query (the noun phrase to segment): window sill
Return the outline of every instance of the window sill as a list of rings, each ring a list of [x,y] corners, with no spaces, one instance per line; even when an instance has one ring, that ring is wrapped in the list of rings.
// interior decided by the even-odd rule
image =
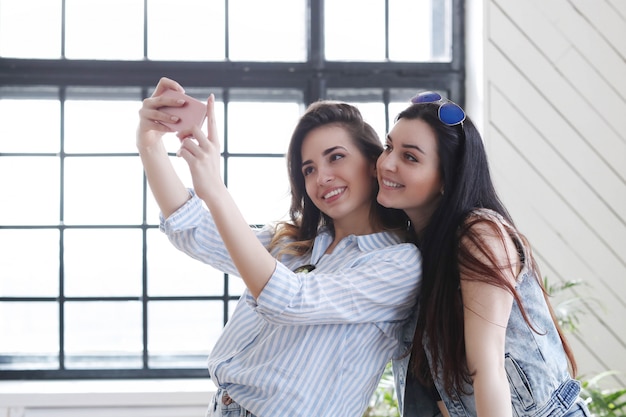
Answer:
[[[209,378],[204,379],[159,379],[129,380],[80,380],[46,381],[0,381],[0,408],[15,408],[24,409],[28,408],[69,407],[113,407],[198,406],[206,408],[215,390],[215,386]]]

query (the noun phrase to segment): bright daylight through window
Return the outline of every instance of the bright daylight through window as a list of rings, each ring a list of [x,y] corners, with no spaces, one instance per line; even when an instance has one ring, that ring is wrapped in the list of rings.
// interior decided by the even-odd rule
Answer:
[[[286,217],[290,201],[284,152],[298,118],[309,103],[326,97],[356,104],[383,138],[395,115],[418,90],[439,90],[463,104],[463,9],[461,0],[263,0],[178,0],[0,0],[0,248],[0,379],[46,379],[84,377],[206,377],[206,358],[245,288],[238,277],[225,275],[176,251],[159,230],[159,212],[146,183],[134,142],[139,107],[163,75],[178,80],[190,95],[205,101],[211,92],[216,95],[216,111],[222,146],[222,176],[249,224],[259,225]],[[175,167],[191,188],[187,167],[175,156],[179,139],[168,133],[165,142]],[[345,17],[358,12],[358,19]]]

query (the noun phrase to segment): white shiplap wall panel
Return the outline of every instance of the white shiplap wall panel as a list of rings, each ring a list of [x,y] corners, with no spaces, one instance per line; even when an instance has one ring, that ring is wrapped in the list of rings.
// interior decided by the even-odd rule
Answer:
[[[504,53],[507,60],[514,60],[511,64],[518,68],[538,94],[537,100],[532,102],[520,100],[520,105],[535,106],[544,101],[549,102],[558,113],[568,113],[567,119],[578,132],[566,133],[552,128],[553,133],[546,133],[555,138],[563,136],[563,140],[568,140],[567,145],[560,147],[565,154],[574,155],[581,159],[585,159],[585,163],[576,163],[582,174],[588,177],[596,189],[602,189],[607,179],[611,180],[611,176],[597,175],[598,170],[616,170],[621,178],[626,178],[626,165],[624,161],[626,154],[626,143],[618,137],[616,131],[612,129],[594,108],[595,102],[588,101],[586,97],[582,96],[577,85],[568,80],[559,69],[554,67],[542,52],[533,46],[529,48],[527,33],[523,33],[511,22],[509,17],[495,9],[491,14],[490,31],[494,45]],[[622,119],[626,113],[626,108],[623,102],[618,108],[624,107],[624,111],[621,117],[616,113],[615,121]],[[586,154],[590,152],[596,154],[591,156],[596,160],[589,161]],[[569,142],[570,133],[579,138],[575,141]],[[615,196],[617,191],[609,186],[610,195]],[[606,167],[608,160],[610,165]],[[597,160],[596,156],[602,159]]]
[[[517,104],[514,111],[522,114],[535,128],[534,135],[544,138],[544,146],[540,147],[522,145],[526,139],[522,138],[520,148],[524,150],[524,157],[532,157],[536,167],[553,187],[553,193],[563,194],[568,198],[568,202],[580,217],[581,221],[589,224],[612,247],[626,247],[626,227],[612,209],[612,205],[604,203],[605,198],[617,204],[626,194],[626,188],[622,182],[614,181],[615,177],[601,158],[596,155],[586,142],[584,137],[571,128],[569,121],[559,113],[558,107],[551,105],[517,68],[510,63],[499,51],[493,51],[492,58],[494,65],[500,69],[491,79]],[[598,190],[602,190],[607,182],[612,183],[613,189],[607,189],[604,196],[598,195]],[[567,166],[568,171],[558,170],[559,164]],[[505,131],[512,128],[505,123],[500,128]],[[499,106],[491,105],[491,111],[499,110]],[[546,160],[546,153],[550,149],[550,156]],[[549,66],[543,71],[549,73]]]
[[[609,169],[614,172],[615,178],[610,179],[626,184],[626,144],[620,134],[626,115],[626,100],[615,93],[615,89],[601,78],[595,76],[593,69],[588,66],[584,58],[574,51],[562,59],[559,65],[559,71],[575,86],[577,91],[588,103],[579,103],[580,109],[588,113],[573,121],[574,127],[580,131],[597,154],[602,158]],[[615,190],[612,184],[606,183],[608,190]],[[624,67],[624,79],[626,79],[626,67]],[[613,195],[620,194],[613,191]]]
[[[609,369],[620,371],[621,375],[611,381],[626,387],[626,215],[626,108],[626,1],[621,0],[482,0],[485,35],[482,47],[484,73],[480,85],[484,85],[481,119],[484,123],[484,135],[496,184],[499,192],[521,230],[530,240],[543,273],[552,281],[577,279],[586,282],[574,292],[586,299],[586,311],[579,324],[581,334],[569,336],[579,362],[579,373],[588,377]],[[467,0],[470,7],[478,0]]]
[[[607,3],[608,4],[612,7],[614,12],[619,15],[620,15],[623,20],[626,21],[626,3],[622,0],[608,0]]]
[[[595,137],[605,138],[607,145],[612,151],[603,155],[620,174],[621,179],[626,178],[626,165],[623,158],[626,157],[626,147],[623,136],[619,138],[620,122],[626,111],[626,75],[626,60],[614,50],[608,42],[600,36],[588,22],[570,7],[564,7],[565,2],[552,0],[530,3],[539,7],[541,11],[529,6],[528,2],[500,1],[494,13],[500,12],[515,17],[514,22],[507,17],[505,24],[519,28],[521,38],[515,44],[521,46],[530,42],[537,48],[537,53],[554,63],[556,70],[564,74],[564,81],[569,82],[587,100],[592,111],[598,111],[614,131],[607,126],[602,126],[600,131],[595,123]],[[620,38],[626,43],[626,22],[622,20]],[[567,75],[577,71],[583,67],[587,68],[579,73],[582,75],[569,80]],[[506,43],[510,43],[509,39],[502,37],[493,37]],[[576,62],[572,62],[572,54],[578,53]],[[603,88],[594,89],[599,83],[606,84]],[[584,131],[586,136],[592,137],[592,131]],[[587,0],[595,5],[603,2]]]
[[[607,136],[598,136],[595,131],[585,132],[580,131],[577,120],[587,120],[586,124],[579,126],[606,126],[604,122],[590,107],[574,86],[567,82],[563,75],[545,62],[533,48],[523,48],[523,35],[515,28],[507,22],[507,17],[496,12],[491,15],[491,31],[498,47],[506,56],[505,60],[494,66],[501,69],[493,73],[493,77],[501,76],[501,85],[511,84],[509,73],[501,70],[513,56],[514,62],[510,63],[528,80],[530,85],[519,89],[513,96],[518,103],[519,111],[526,111],[523,106],[530,112],[527,116],[535,120],[539,132],[547,137],[577,171],[580,176],[598,196],[601,201],[606,201],[607,209],[612,213],[608,218],[603,215],[597,216],[602,234],[610,237],[618,235],[618,239],[609,242],[612,246],[624,248],[623,233],[615,234],[615,227],[624,228],[623,217],[612,207],[625,207],[626,186],[606,162],[605,155],[617,157],[618,165],[623,170],[626,166],[626,149],[622,141],[606,141]],[[504,19],[500,24],[496,24],[498,18]],[[617,217],[617,221],[611,221],[610,217]],[[562,182],[567,183],[568,178],[562,178]],[[604,151],[602,155],[598,152],[598,148]],[[550,169],[550,165],[546,165],[544,169]],[[566,121],[566,126],[559,122]]]
[[[626,57],[626,28],[624,16],[616,14],[612,4],[606,1],[590,0],[570,0],[569,4],[573,5],[572,9],[579,13],[581,17],[588,21],[590,25],[597,29],[598,35],[604,38],[608,44],[618,52],[622,57]],[[624,4],[623,0],[620,2]]]
[[[528,0],[524,1],[496,0],[492,2],[493,7],[488,9],[490,14],[498,14],[490,17],[487,23],[490,25],[501,23],[516,26],[521,32],[526,39],[522,39],[522,45],[527,45],[529,42],[536,45],[541,44],[547,59],[556,58],[562,55],[571,47],[571,43],[559,33],[559,29],[537,8],[528,6]],[[509,16],[515,16],[515,21],[512,21]],[[497,36],[490,36],[492,40],[497,39]],[[526,30],[529,28],[533,28],[533,30]]]
[[[566,7],[555,7],[564,2],[554,1],[536,3],[554,18],[554,25],[559,28],[560,34],[568,40],[571,46],[566,54],[554,60],[556,66],[564,75],[589,102],[592,109],[598,111],[613,129],[613,133],[608,136],[608,140],[612,141],[615,136],[621,143],[621,148],[613,148],[618,156],[624,157],[626,153],[623,137],[619,138],[622,127],[620,122],[626,111],[626,63],[625,56],[618,53],[614,48],[614,43],[598,34],[597,27],[592,25],[576,12]],[[609,156],[608,159],[616,169],[620,170],[622,179],[626,178],[624,159],[618,160]],[[622,20],[621,24],[620,43],[626,43],[626,21]],[[593,5],[602,5],[602,1],[594,2]],[[577,72],[578,76],[571,78],[572,74]],[[571,54],[576,54],[574,59]]]

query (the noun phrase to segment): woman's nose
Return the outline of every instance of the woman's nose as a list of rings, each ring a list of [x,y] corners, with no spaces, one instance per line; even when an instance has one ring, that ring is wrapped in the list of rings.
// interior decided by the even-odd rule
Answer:
[[[327,169],[319,169],[318,174],[317,181],[319,185],[323,185],[331,181],[334,177],[331,171]]]
[[[379,158],[377,166],[381,170],[394,171],[396,167],[395,159],[391,153],[383,153]]]

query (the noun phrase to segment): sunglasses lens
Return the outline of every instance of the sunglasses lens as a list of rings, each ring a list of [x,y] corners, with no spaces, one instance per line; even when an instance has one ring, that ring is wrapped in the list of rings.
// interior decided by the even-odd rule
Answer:
[[[411,102],[416,104],[417,103],[429,103],[441,101],[442,97],[440,94],[432,92],[425,92],[419,94],[411,99]]]
[[[457,105],[453,103],[449,102],[442,105],[439,109],[439,117],[442,122],[448,125],[455,125],[460,123],[465,120],[465,114],[463,110]]]

